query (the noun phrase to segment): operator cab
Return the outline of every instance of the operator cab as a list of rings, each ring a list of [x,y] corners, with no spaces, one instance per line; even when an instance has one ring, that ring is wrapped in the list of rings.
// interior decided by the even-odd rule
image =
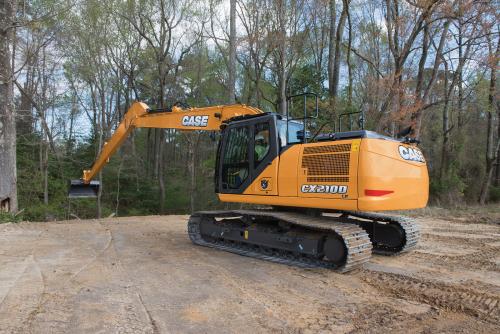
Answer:
[[[338,132],[331,135],[320,135],[313,138],[308,130],[308,121],[318,117],[318,97],[310,92],[290,97],[287,104],[287,115],[283,116],[275,113],[268,113],[256,115],[239,116],[228,121],[224,126],[219,144],[216,163],[215,182],[216,193],[223,194],[268,195],[278,195],[277,183],[278,175],[278,156],[296,144],[304,144],[310,141],[322,141],[327,140],[332,141],[349,138],[361,138],[368,135],[376,135],[365,131]],[[308,105],[307,96],[314,96],[316,108],[314,114],[306,109]],[[299,98],[303,103],[293,105],[293,98]],[[298,115],[295,119],[291,114]]]
[[[258,176],[264,177],[263,186],[266,195],[272,195],[277,189],[273,187],[272,180],[276,180],[277,175],[270,175],[267,179],[261,174],[276,158],[280,154],[292,145],[303,143],[310,138],[309,131],[304,131],[304,123],[297,120],[287,120],[274,112],[257,116],[242,117],[235,121],[231,121],[223,130],[218,149],[215,178],[216,193],[242,194]],[[304,132],[306,136],[304,141]]]
[[[307,127],[307,119],[316,118],[318,114],[318,96],[311,92],[287,97],[287,113],[285,117],[275,113],[268,113],[256,115],[239,116],[228,121],[223,129],[218,149],[216,165],[215,180],[216,193],[235,194],[251,194],[278,195],[276,183],[278,168],[275,158],[290,146],[307,142],[311,137]],[[315,97],[315,114],[308,115],[307,108],[308,102],[307,97]],[[258,188],[252,190],[250,186],[258,176],[260,181]],[[289,114],[297,114],[292,111],[297,110],[304,114],[298,118],[294,118]],[[299,105],[297,99],[301,102],[304,110],[295,108]],[[266,168],[275,162],[275,168]]]
[[[215,178],[216,192],[226,194],[278,195],[276,183],[278,170],[277,156],[291,146],[308,142],[311,136],[307,128],[307,119],[317,117],[318,111],[318,97],[314,94],[306,93],[290,97],[287,104],[287,113],[285,117],[275,113],[270,113],[255,115],[241,116],[230,120],[223,129],[218,149]],[[292,109],[292,100],[298,97],[303,98],[303,115],[299,118],[290,117],[288,110]],[[314,96],[316,100],[316,115],[307,116],[307,96]],[[257,177],[260,181],[259,185],[250,187]],[[274,168],[266,168],[274,163]]]
[[[278,136],[277,119],[277,114],[264,114],[257,117],[250,117],[231,122],[224,128],[218,148],[215,183],[217,192],[238,194],[243,192],[251,183],[278,155],[281,147],[280,141]]]

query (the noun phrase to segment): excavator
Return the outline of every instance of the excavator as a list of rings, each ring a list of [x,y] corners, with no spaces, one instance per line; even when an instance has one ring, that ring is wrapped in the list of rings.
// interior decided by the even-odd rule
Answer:
[[[93,180],[132,131],[137,128],[177,129],[184,131],[220,131],[215,170],[215,191],[222,202],[243,203],[247,209],[195,212],[190,216],[187,226],[189,238],[194,244],[279,263],[308,268],[320,267],[345,272],[358,268],[370,260],[371,254],[395,255],[410,251],[416,246],[419,238],[419,226],[409,218],[377,213],[378,211],[415,209],[425,207],[428,199],[429,181],[426,162],[414,139],[409,138],[397,139],[365,130],[340,131],[312,136],[305,123],[318,115],[318,97],[313,94],[316,99],[316,113],[307,111],[305,99],[311,92],[304,95],[304,115],[299,118],[291,118],[287,110],[286,115],[264,112],[257,108],[241,104],[200,107],[192,107],[178,103],[164,109],[151,109],[143,102],[134,102],[108,141],[104,145],[91,169],[84,170],[81,179],[70,181],[69,198],[97,197],[99,182]]]

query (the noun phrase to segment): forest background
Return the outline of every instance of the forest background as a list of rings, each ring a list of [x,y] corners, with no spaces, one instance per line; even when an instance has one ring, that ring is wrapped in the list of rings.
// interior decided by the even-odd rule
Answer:
[[[2,0],[0,4],[0,212],[0,220],[44,220],[90,217],[180,213],[224,207],[215,197],[213,179],[218,135],[201,132],[185,133],[173,130],[136,130],[120,149],[100,175],[101,189],[97,200],[69,201],[67,197],[68,180],[80,177],[83,168],[88,168],[133,101],[144,101],[151,107],[165,108],[179,101],[196,107],[241,102],[269,112],[285,113],[287,95],[313,91],[320,96],[320,117],[311,127],[312,132],[324,124],[322,132],[332,131],[339,114],[362,111],[367,129],[391,136],[412,125],[411,136],[418,138],[427,161],[431,180],[431,205],[452,207],[500,202],[500,104],[498,99],[499,25],[499,1],[435,0],[225,0],[105,0]],[[359,114],[355,114],[342,128],[360,128]]]

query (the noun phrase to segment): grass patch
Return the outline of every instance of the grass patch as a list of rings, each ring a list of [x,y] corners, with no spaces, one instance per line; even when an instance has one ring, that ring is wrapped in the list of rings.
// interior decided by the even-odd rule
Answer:
[[[22,221],[22,211],[21,211],[16,214],[15,214],[8,212],[4,212],[0,211],[0,224],[5,223],[17,223]]]
[[[500,206],[497,204],[492,204],[488,205],[482,206],[477,205],[471,206],[459,206],[452,208],[446,208],[431,206],[421,209],[408,211],[406,215],[417,217],[429,217],[448,220],[458,220],[470,223],[475,223],[500,224]]]

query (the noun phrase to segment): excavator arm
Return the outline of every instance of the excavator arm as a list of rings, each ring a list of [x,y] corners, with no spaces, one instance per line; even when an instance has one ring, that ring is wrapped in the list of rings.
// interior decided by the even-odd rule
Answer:
[[[84,170],[81,180],[71,180],[69,193],[69,197],[93,197],[97,196],[99,185],[98,181],[93,181],[93,179],[104,167],[112,156],[135,128],[148,128],[177,129],[185,131],[220,131],[221,124],[232,118],[247,115],[255,115],[264,113],[259,109],[240,104],[215,106],[196,108],[184,108],[175,105],[171,108],[160,110],[152,110],[144,103],[135,101],[129,109],[121,122],[109,140],[105,142],[99,155],[90,169]]]

